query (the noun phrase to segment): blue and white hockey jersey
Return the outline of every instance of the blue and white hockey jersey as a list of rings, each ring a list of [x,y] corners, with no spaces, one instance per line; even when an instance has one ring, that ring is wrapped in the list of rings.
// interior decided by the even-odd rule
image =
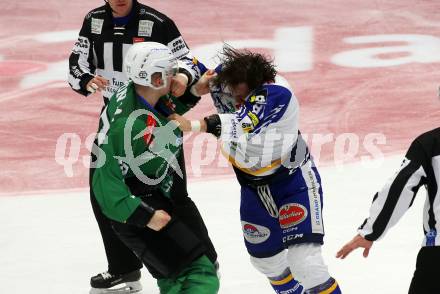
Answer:
[[[308,149],[298,130],[298,123],[299,107],[298,102],[288,83],[284,78],[277,76],[275,82],[266,84],[250,93],[243,105],[237,105],[228,88],[211,86],[211,96],[218,111],[221,122],[221,148],[223,153],[233,165],[238,174],[245,175],[248,181],[257,181],[279,173],[290,174],[310,158]]]

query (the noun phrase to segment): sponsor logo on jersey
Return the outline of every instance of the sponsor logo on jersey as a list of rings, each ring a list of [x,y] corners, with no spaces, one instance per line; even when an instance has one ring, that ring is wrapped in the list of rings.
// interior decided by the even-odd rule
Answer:
[[[309,195],[311,203],[310,204],[310,208],[313,209],[312,214],[314,219],[314,223],[318,226],[321,226],[321,205],[319,190],[319,184],[315,178],[313,171],[309,169],[307,173],[309,190]]]
[[[114,77],[112,77],[111,82],[112,80],[112,85],[116,87],[117,88],[118,88],[124,85],[124,81],[119,80]]]
[[[90,47],[88,38],[87,38],[80,36],[76,42],[75,43],[73,51],[75,53],[80,53],[87,54],[88,52],[89,47]]]
[[[257,116],[257,115],[252,112],[249,111],[247,114],[247,116],[251,119],[253,126],[257,126],[259,122],[259,120]]]
[[[101,34],[104,21],[103,19],[92,18],[91,21],[91,33],[94,34]]]
[[[135,43],[144,42],[145,40],[145,38],[139,37],[133,37],[133,45]]]
[[[298,231],[298,227],[290,227],[292,228],[283,229],[283,231],[281,231],[285,234],[290,233],[294,231]]]
[[[284,243],[295,240],[300,239],[304,237],[304,234],[300,233],[302,234],[297,234],[285,236],[283,238],[283,243]]]
[[[253,125],[251,123],[243,122],[242,123],[242,128],[244,132],[249,132],[253,129]]]
[[[99,10],[90,12],[86,15],[86,19],[90,19],[92,15],[98,14],[102,14],[105,13],[105,9],[101,9],[103,10]]]
[[[164,20],[155,14],[154,14],[150,12],[146,11],[146,9],[142,8],[141,10],[140,8],[139,15],[149,15],[153,17],[158,20],[158,21],[163,22]]]
[[[188,54],[189,50],[186,44],[181,36],[177,38],[168,43],[168,47],[172,49],[171,50],[174,56],[178,58],[179,58],[187,54]]]
[[[90,43],[88,39],[89,38],[82,37],[80,36],[76,42],[72,51],[72,53],[80,55],[83,55],[84,58],[88,58],[87,57],[89,53]],[[82,72],[81,73],[82,75]]]
[[[82,73],[76,65],[74,66],[72,66],[71,70],[71,74],[76,78],[80,78],[82,75]]]
[[[297,225],[305,220],[308,214],[307,210],[303,205],[296,203],[290,203],[282,206],[279,211],[279,222],[282,229],[293,227]]]
[[[140,20],[139,22],[138,31],[138,35],[140,36],[147,37],[151,37],[153,28],[154,22],[149,20]]]
[[[259,244],[264,242],[269,238],[270,234],[270,230],[266,227],[254,224],[248,222],[242,221],[242,225],[244,236],[247,241],[252,244]]]

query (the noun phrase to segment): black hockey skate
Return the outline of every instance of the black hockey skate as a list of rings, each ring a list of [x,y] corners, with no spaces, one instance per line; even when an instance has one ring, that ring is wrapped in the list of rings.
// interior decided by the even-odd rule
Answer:
[[[101,273],[91,278],[90,283],[91,287],[90,294],[128,294],[140,292],[142,290],[142,286],[139,281],[141,276],[140,270],[136,270],[125,274],[112,274],[108,272]]]

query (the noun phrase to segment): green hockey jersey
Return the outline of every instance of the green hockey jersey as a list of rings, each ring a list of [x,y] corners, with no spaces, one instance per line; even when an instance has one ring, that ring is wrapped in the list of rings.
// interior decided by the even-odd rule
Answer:
[[[183,172],[177,162],[177,158],[182,150],[182,133],[176,124],[167,120],[164,115],[174,113],[182,114],[189,110],[189,107],[176,98],[169,95],[161,97],[154,109],[141,97],[136,94],[133,82],[126,82],[113,96],[101,114],[99,130],[97,136],[97,152],[93,152],[97,156],[92,181],[92,188],[96,198],[104,214],[111,219],[124,223],[138,208],[141,204],[141,199],[131,194],[129,188],[125,183],[125,179],[129,177],[136,177],[146,185],[160,190],[167,197],[173,183],[173,172],[183,177]]]

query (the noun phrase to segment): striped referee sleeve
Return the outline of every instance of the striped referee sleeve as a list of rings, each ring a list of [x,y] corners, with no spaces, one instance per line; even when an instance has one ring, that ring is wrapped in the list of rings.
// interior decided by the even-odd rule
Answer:
[[[366,239],[372,241],[382,238],[389,229],[396,224],[409,208],[412,204],[419,188],[426,182],[426,173],[423,166],[426,156],[422,147],[418,141],[414,141],[409,149],[403,162],[399,170],[374,197],[370,210],[369,216],[359,228],[358,233]]]

